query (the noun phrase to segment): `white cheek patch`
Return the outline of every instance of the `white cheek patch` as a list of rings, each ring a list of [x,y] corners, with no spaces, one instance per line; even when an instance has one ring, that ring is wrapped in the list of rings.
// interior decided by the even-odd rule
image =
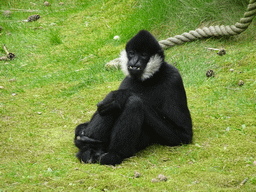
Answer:
[[[120,53],[120,57],[119,60],[120,58],[120,63],[121,69],[125,75],[125,76],[129,76],[129,72],[127,67],[128,59],[127,54],[125,50],[124,50]]]
[[[143,81],[153,76],[155,72],[157,72],[159,69],[162,63],[162,57],[157,54],[152,56],[147,64],[147,65],[142,74],[141,79]],[[121,69],[125,75],[126,76],[130,76],[127,66],[128,61],[127,54],[125,50],[123,50],[120,54],[120,61]]]
[[[143,72],[141,79],[143,81],[151,77],[158,71],[161,66],[163,60],[162,60],[161,56],[160,56],[157,54],[152,56],[147,64],[147,65]]]

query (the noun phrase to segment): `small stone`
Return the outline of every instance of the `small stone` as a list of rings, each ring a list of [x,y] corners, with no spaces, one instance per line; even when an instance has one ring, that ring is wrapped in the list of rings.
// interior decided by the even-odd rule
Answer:
[[[234,68],[233,70],[231,67],[230,72],[234,72]]]
[[[0,86],[0,89],[4,89],[4,87],[2,86]]]
[[[50,3],[47,1],[45,1],[44,4],[46,6],[50,6]]]
[[[253,165],[256,166],[256,161],[255,162],[254,160]]]
[[[158,177],[159,180],[162,181],[167,181],[167,177],[161,174],[159,174]]]
[[[48,172],[52,172],[53,170],[50,168],[47,169]]]
[[[16,93],[12,93],[12,96],[16,96],[17,94]]]
[[[244,81],[243,80],[239,80],[238,84],[239,86],[243,86],[244,85]]]
[[[201,146],[200,145],[196,143],[195,146],[200,148]]]
[[[136,171],[134,173],[134,177],[137,178],[141,177],[140,176],[140,173]]]
[[[114,39],[115,40],[119,40],[121,38],[118,36],[114,36],[113,40]]]
[[[43,28],[42,26],[41,26],[37,27],[35,27],[34,30],[44,29]],[[32,52],[31,54],[33,54]]]
[[[38,115],[41,115],[43,113],[41,112],[37,112]]]
[[[156,183],[160,181],[159,180],[155,178],[154,177],[151,181],[152,183]]]
[[[64,5],[64,3],[62,2],[60,2],[59,5]]]

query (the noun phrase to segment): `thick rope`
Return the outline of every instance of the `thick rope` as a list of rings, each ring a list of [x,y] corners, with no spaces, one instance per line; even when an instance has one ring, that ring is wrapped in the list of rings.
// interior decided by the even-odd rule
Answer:
[[[256,15],[256,0],[250,0],[249,4],[248,4],[246,12],[244,13],[244,17],[240,19],[241,20],[234,25],[228,26],[221,25],[221,26],[215,25],[217,26],[203,27],[202,29],[198,28],[199,29],[189,31],[188,33],[186,32],[180,35],[177,35],[173,37],[167,38],[169,39],[159,41],[160,46],[164,49],[167,49],[176,45],[180,45],[186,42],[194,41],[194,40],[213,37],[230,36],[237,35],[241,33],[247,29]],[[116,58],[105,65],[107,69],[108,68],[112,68],[113,67],[117,68],[121,65],[120,64],[119,58]]]

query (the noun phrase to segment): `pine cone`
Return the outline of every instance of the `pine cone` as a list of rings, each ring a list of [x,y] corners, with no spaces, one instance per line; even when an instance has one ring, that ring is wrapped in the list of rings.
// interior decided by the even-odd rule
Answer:
[[[239,86],[243,86],[244,85],[244,81],[243,80],[239,80],[238,84]]]
[[[208,70],[206,73],[207,78],[208,77],[210,77],[214,76],[214,71],[212,70]]]
[[[226,53],[225,49],[221,48],[223,49],[221,49],[216,53],[220,56],[222,56],[226,54]]]
[[[8,53],[7,56],[7,58],[11,59],[11,60],[15,58],[15,54],[11,53]]]
[[[27,21],[30,22],[38,20],[40,17],[40,15],[36,14],[38,15],[32,15],[28,17]]]

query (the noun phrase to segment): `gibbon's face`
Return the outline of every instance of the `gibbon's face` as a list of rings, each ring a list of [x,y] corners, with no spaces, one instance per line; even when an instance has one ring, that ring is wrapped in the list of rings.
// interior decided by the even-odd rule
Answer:
[[[128,71],[131,76],[136,78],[140,78],[142,74],[145,69],[150,58],[149,54],[145,52],[140,53],[135,50],[128,50],[130,51],[126,53],[128,58],[127,67]]]
[[[121,63],[121,67],[125,75],[135,78],[139,80],[143,81],[151,77],[159,69],[161,65],[164,60],[164,55],[162,49],[159,44],[158,42],[149,32],[145,31],[141,31],[129,41],[126,46],[126,50],[122,52],[120,57]]]

